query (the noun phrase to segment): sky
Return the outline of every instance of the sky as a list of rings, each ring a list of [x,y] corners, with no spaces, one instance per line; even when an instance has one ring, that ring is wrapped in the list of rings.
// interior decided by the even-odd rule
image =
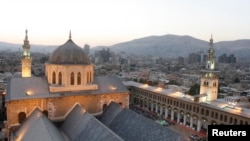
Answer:
[[[0,41],[14,43],[22,44],[25,36],[25,30],[28,29],[28,33],[30,44],[53,45],[61,45],[65,43],[69,37],[69,33],[71,29],[73,41],[80,46],[84,46],[84,44],[88,44],[92,47],[99,46],[109,46],[118,43],[153,35],[164,35],[168,34],[181,35],[189,35],[199,39],[208,41],[212,33],[215,42],[242,39],[250,39],[250,20],[249,16],[250,10],[250,0],[0,0]]]

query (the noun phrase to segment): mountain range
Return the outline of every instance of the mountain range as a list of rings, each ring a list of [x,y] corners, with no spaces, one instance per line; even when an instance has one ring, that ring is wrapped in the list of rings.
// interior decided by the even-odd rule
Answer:
[[[110,46],[102,46],[94,47],[93,50],[100,50],[103,48],[110,48],[111,51],[118,52],[123,52],[132,53],[136,55],[153,56],[157,56],[165,58],[176,58],[180,56],[185,57],[186,57],[191,53],[196,53],[201,51],[205,53],[207,53],[207,52],[209,48],[209,38],[208,41],[201,40],[187,35],[180,36],[178,35],[171,35],[167,34],[169,35],[157,36],[152,36],[136,39],[126,42],[120,43]],[[214,42],[215,55],[218,56],[225,54],[229,55],[232,54],[239,58],[250,58],[250,39],[242,39],[242,40]]]
[[[122,52],[131,53],[136,55],[151,56],[156,56],[166,58],[176,58],[180,56],[187,57],[191,53],[196,53],[201,51],[207,53],[209,46],[209,39],[206,41],[202,40],[186,35],[176,35],[166,34],[168,35],[156,36],[150,36],[136,39],[129,41],[116,44],[109,46],[102,46],[92,47],[90,52],[92,52],[106,48],[110,48],[111,51],[116,52]],[[228,55],[233,54],[238,58],[250,58],[250,39],[241,39],[243,40],[226,41],[214,42],[215,54],[217,56],[224,54]],[[49,53],[56,49],[59,46],[41,45],[31,45],[31,52],[40,52]],[[21,44],[15,44],[3,42],[0,42],[0,50],[19,51],[23,48]]]

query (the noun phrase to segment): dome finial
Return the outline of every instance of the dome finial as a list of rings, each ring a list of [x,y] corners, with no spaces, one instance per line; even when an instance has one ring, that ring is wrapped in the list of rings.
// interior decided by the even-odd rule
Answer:
[[[70,29],[69,38],[70,40],[71,38],[71,31]]]

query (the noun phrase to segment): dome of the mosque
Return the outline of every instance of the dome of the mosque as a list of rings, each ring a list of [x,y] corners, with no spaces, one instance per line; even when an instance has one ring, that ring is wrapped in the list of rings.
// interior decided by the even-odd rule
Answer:
[[[71,36],[68,41],[64,44],[58,47],[52,54],[49,59],[48,63],[57,64],[79,64],[86,65],[90,64],[89,58],[88,57],[82,48],[77,45],[72,41]]]

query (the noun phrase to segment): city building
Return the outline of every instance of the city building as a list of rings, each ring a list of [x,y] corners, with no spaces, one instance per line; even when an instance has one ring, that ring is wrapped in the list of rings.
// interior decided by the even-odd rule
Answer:
[[[188,57],[188,63],[202,63],[206,60],[207,56],[206,55],[205,56],[203,52],[200,52],[196,53],[190,53]]]
[[[181,124],[194,130],[205,133],[207,132],[208,125],[220,124],[231,125],[250,125],[250,108],[249,97],[245,96],[240,96],[234,97],[230,96],[226,96],[223,98],[218,98],[218,72],[215,68],[215,61],[213,45],[213,40],[211,36],[210,43],[210,47],[208,51],[208,56],[206,62],[206,69],[201,70],[200,86],[200,90],[199,94],[193,96],[184,94],[184,92],[180,89],[172,89],[170,88],[166,89],[159,87],[155,87],[130,81],[124,82],[130,92],[130,103],[140,106],[143,110],[154,112],[160,116],[171,121],[176,123]]]
[[[218,62],[221,63],[236,63],[236,56],[235,58],[234,54],[232,54],[228,56],[226,55],[228,54],[224,54],[218,57]]]
[[[110,61],[111,53],[109,48],[105,49],[103,47],[103,49],[99,51],[95,51],[95,56],[94,54],[95,58],[95,63],[98,63],[96,64],[101,63],[109,62]]]
[[[84,50],[87,56],[88,55],[89,55],[90,50],[90,46],[87,44],[84,45]]]

